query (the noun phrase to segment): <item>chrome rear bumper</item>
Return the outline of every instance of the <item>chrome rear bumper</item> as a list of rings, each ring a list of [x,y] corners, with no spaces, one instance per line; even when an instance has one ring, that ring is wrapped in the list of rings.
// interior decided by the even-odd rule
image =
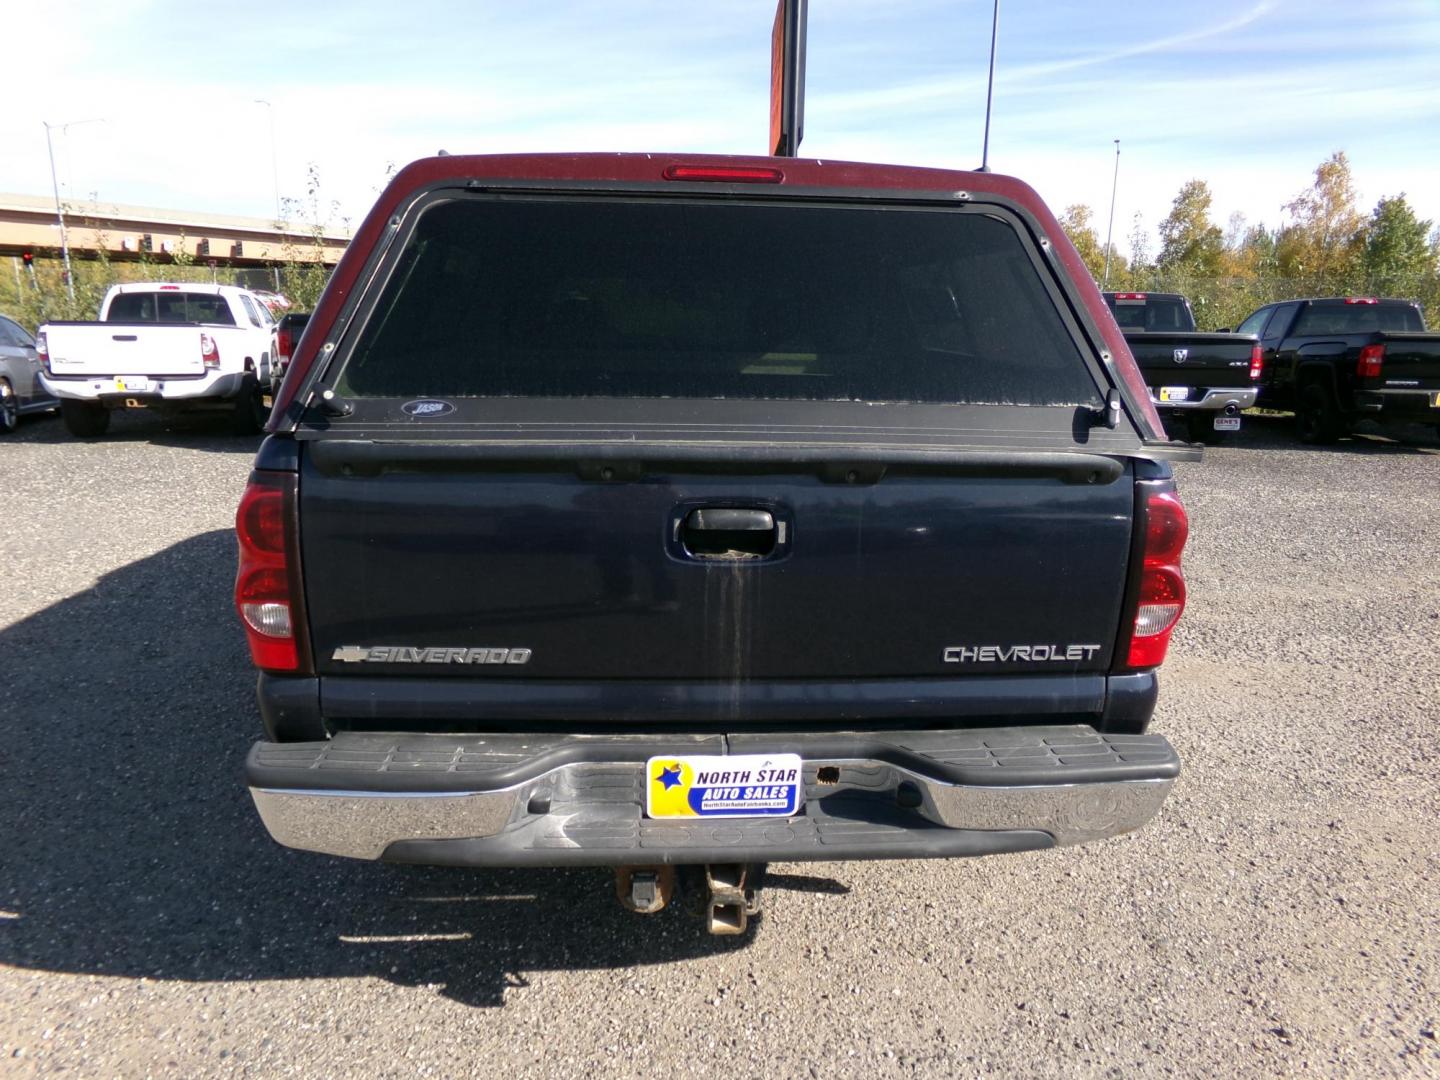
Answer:
[[[1085,726],[935,732],[671,739],[657,737],[529,739],[485,737],[342,735],[327,743],[257,744],[247,764],[251,795],[273,839],[289,847],[362,859],[466,865],[600,865],[901,858],[989,854],[1080,843],[1133,831],[1154,816],[1178,776],[1179,758],[1161,736],[1103,735]],[[653,820],[644,816],[645,760],[653,754],[711,753],[723,740],[731,753],[799,752],[804,760],[806,801],[795,818]]]
[[[1241,389],[1208,389],[1200,399],[1181,401],[1160,401],[1151,387],[1151,401],[1160,410],[1171,410],[1222,411],[1233,406],[1235,412],[1253,407],[1257,399],[1258,389],[1252,387]]]

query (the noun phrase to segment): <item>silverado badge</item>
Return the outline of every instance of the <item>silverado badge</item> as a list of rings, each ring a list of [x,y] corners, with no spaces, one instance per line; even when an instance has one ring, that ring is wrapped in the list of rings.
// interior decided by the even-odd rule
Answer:
[[[483,647],[463,648],[443,647],[369,646],[341,646],[332,652],[332,661],[365,663],[522,665],[528,663],[533,651],[527,648],[505,648]]]

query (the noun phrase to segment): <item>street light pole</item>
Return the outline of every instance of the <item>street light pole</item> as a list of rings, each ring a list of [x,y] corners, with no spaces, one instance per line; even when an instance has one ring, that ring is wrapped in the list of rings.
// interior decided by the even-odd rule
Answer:
[[[1115,159],[1114,176],[1112,182],[1112,197],[1109,218],[1109,224],[1107,228],[1106,255],[1102,284],[1102,288],[1107,287],[1111,261],[1113,228],[1116,198],[1116,193],[1118,186],[1118,170],[1120,154],[1120,141],[1117,137],[1114,141],[1115,147]]]
[[[272,103],[264,99],[253,99],[254,103],[265,105],[268,111],[272,157],[272,179],[274,195],[276,220],[277,225],[282,222],[281,211],[281,203],[278,182],[278,158],[274,110]]]
[[[58,180],[56,171],[50,123],[42,121],[46,131],[47,147],[56,211],[60,233],[63,268],[69,298],[72,302],[75,298],[69,251],[67,230],[58,189]]]
[[[69,299],[73,301],[75,296],[67,232],[62,205],[58,189],[58,181],[51,133],[53,128],[59,128],[63,135],[69,127],[85,123],[102,122],[99,118],[52,125],[45,121],[41,121],[46,131],[47,149],[52,180],[52,187],[60,233],[63,267]]]

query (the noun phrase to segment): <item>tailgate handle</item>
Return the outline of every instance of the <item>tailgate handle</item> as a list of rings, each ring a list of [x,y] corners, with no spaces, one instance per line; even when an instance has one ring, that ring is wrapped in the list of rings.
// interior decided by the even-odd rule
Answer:
[[[754,509],[726,508],[701,508],[692,511],[686,519],[685,526],[688,530],[701,531],[753,532],[772,532],[775,527],[774,517],[769,511]]]
[[[704,507],[691,510],[683,519],[676,519],[675,539],[683,556],[699,560],[721,560],[726,561],[763,559],[779,555],[785,548],[787,529],[785,523],[778,523],[773,512],[755,508]]]

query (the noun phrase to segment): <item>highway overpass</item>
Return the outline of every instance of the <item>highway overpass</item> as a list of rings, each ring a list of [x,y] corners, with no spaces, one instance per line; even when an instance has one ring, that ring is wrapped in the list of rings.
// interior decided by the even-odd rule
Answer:
[[[255,268],[284,263],[322,262],[333,266],[350,240],[349,231],[315,230],[298,223],[278,223],[272,219],[223,215],[206,212],[132,206],[95,201],[61,201],[72,259],[94,258],[103,248],[109,259],[121,261],[147,259],[166,263],[188,256],[201,266],[212,260],[219,266]],[[61,239],[55,203],[52,197],[0,193],[0,256],[19,256],[28,251],[38,258],[60,257]]]

